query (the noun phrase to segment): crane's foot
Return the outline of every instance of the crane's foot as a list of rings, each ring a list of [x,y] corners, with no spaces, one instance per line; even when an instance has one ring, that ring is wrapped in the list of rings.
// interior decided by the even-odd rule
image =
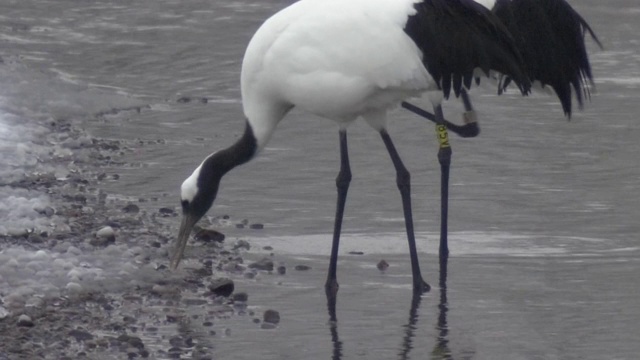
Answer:
[[[431,286],[423,280],[421,278],[417,280],[419,281],[414,281],[413,291],[415,296],[416,295],[426,293],[430,291],[431,290]]]

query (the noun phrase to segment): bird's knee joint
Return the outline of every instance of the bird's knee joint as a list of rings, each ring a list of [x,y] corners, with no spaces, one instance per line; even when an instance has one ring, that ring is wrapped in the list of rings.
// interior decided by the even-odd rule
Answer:
[[[339,188],[347,188],[351,182],[352,176],[350,172],[345,172],[341,171],[336,178],[336,186]]]
[[[401,170],[400,169],[397,173],[396,182],[398,186],[398,188],[402,190],[404,188],[406,188],[410,186],[410,182],[411,176],[409,172],[405,169]]]

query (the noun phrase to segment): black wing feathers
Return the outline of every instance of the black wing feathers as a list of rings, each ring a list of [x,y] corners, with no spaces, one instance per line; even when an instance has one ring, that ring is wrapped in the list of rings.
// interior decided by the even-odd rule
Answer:
[[[473,80],[473,69],[480,68],[488,75],[490,70],[498,71],[512,79],[524,94],[528,93],[530,86],[529,78],[526,73],[524,63],[514,40],[499,19],[487,9],[471,0],[425,0],[414,5],[418,13],[409,17],[404,30],[423,52],[423,63],[436,82],[440,85],[445,97],[449,97],[452,87],[457,97],[463,85],[469,87]]]
[[[496,15],[505,25],[513,36],[522,55],[528,76],[532,81],[536,80],[553,88],[557,95],[567,116],[571,117],[572,105],[571,87],[581,108],[584,97],[590,97],[588,83],[593,85],[591,69],[584,40],[587,31],[600,47],[602,47],[595,34],[585,20],[564,0],[497,0],[493,11]]]

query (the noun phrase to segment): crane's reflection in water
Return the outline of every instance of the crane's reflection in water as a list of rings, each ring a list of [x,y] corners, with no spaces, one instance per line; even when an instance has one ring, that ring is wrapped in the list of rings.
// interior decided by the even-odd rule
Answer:
[[[449,311],[447,293],[447,276],[448,258],[440,258],[439,295],[438,314],[436,326],[437,336],[435,344],[430,356],[430,360],[445,360],[454,359],[449,344],[448,334],[449,330],[447,316]],[[413,294],[411,300],[408,321],[403,327],[404,333],[398,354],[398,358],[404,360],[411,359],[410,354],[414,347],[415,333],[418,328],[419,310],[421,304],[422,298],[421,294]],[[337,293],[327,291],[327,307],[329,315],[329,328],[333,347],[332,352],[332,360],[338,360],[342,359],[343,353],[343,343],[340,339],[338,330],[338,321],[336,313]],[[415,358],[425,359],[424,354],[416,354]]]

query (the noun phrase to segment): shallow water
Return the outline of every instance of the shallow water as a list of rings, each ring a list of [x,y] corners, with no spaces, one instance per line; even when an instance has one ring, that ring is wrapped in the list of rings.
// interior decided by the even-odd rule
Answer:
[[[395,175],[381,140],[363,124],[355,124],[349,131],[353,179],[347,204],[339,272],[337,336],[331,332],[323,288],[334,210],[334,179],[338,171],[337,132],[333,123],[292,111],[259,158],[226,176],[211,216],[224,214],[266,224],[263,231],[228,229],[227,236],[248,238],[256,248],[272,245],[279,261],[312,265],[310,271],[243,281],[238,286],[250,293],[250,305],[279,310],[283,319],[276,331],[264,331],[243,317],[227,319],[234,333],[214,340],[214,355],[220,358],[332,358],[606,359],[634,359],[640,351],[635,338],[640,331],[639,281],[636,275],[640,258],[640,208],[637,197],[640,169],[636,99],[640,96],[640,45],[637,40],[639,6],[630,0],[601,3],[595,0],[572,1],[595,30],[606,49],[589,44],[597,90],[583,112],[577,110],[570,122],[565,121],[555,98],[537,94],[524,99],[512,93],[499,97],[487,89],[471,91],[483,131],[477,139],[451,138],[454,151],[450,211],[451,251],[445,305],[438,285],[437,246],[439,179],[433,126],[401,110],[393,112],[389,131],[412,174],[414,213],[425,279],[435,288],[421,300],[414,326],[407,326],[411,302],[410,280],[400,203],[394,182]],[[132,165],[105,170],[121,174],[120,180],[107,185],[107,192],[134,199],[159,197],[161,206],[177,206],[179,184],[210,152],[232,143],[243,129],[238,79],[244,46],[262,21],[289,1],[236,1],[232,2],[145,0],[128,3],[112,0],[81,2],[69,0],[9,0],[0,3],[0,97],[4,120],[12,113],[20,116],[86,119],[85,127],[96,136],[128,140],[162,140],[157,144],[144,143],[125,159]],[[459,123],[460,105],[451,100],[444,109],[448,118]],[[381,275],[374,264],[384,257],[392,267]],[[0,127],[2,143],[11,144],[10,131]],[[141,106],[141,111],[107,112]],[[350,251],[364,251],[364,256],[346,255]],[[194,100],[187,103],[178,100],[184,96]]]

